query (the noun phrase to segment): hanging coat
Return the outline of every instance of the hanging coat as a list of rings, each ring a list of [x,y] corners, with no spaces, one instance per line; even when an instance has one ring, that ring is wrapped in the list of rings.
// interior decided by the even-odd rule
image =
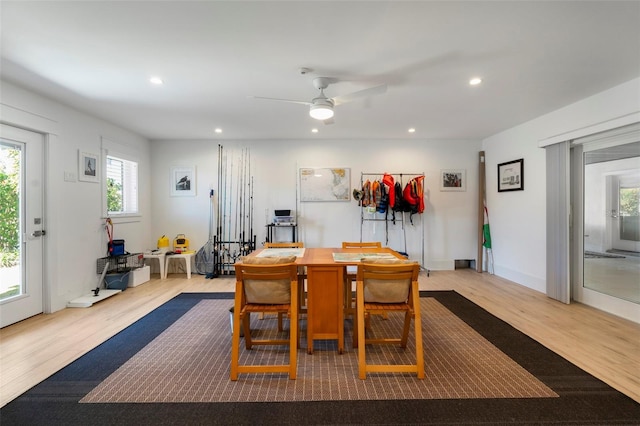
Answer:
[[[393,176],[387,173],[386,172],[383,176],[382,183],[386,185],[387,187],[388,198],[388,202],[389,208],[393,209],[395,205],[395,185]]]

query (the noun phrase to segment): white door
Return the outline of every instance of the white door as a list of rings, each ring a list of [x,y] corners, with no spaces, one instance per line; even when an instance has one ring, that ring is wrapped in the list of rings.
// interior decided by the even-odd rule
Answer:
[[[43,203],[44,135],[2,124],[0,128],[0,165],[2,200],[3,207],[0,232],[0,327],[6,326],[43,312],[43,276],[44,228]]]

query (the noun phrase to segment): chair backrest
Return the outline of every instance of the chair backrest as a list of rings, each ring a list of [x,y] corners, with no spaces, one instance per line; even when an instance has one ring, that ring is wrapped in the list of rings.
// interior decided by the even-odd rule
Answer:
[[[411,262],[398,260],[398,262],[390,263],[362,263],[358,265],[356,280],[363,282],[364,288],[364,301],[367,303],[404,303],[409,300],[411,285],[414,280],[417,283],[420,265],[416,262]]]
[[[265,264],[251,264],[241,263],[235,265],[236,281],[242,282],[244,294],[247,303],[256,304],[287,304],[291,303],[292,293],[297,287],[298,274],[297,265],[293,263]]]
[[[381,242],[342,242],[342,248],[382,248],[382,246]]]
[[[265,248],[304,248],[304,243],[302,242],[265,242],[264,245]]]

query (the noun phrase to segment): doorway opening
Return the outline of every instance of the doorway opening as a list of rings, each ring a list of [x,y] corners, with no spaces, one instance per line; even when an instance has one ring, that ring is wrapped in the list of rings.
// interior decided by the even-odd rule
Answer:
[[[584,151],[584,200],[583,204],[584,218],[583,232],[584,244],[583,286],[588,289],[631,302],[640,303],[640,225],[640,142],[589,150],[587,145]]]

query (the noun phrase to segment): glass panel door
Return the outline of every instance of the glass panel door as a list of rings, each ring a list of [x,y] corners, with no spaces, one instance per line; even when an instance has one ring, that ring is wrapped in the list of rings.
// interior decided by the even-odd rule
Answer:
[[[22,145],[0,140],[0,206],[0,264],[0,301],[21,296],[24,292],[22,266],[21,233],[22,223],[21,219],[22,201],[21,197],[23,160],[23,154]]]
[[[6,125],[0,123],[0,327],[6,326],[43,312],[43,290],[44,228],[43,205],[44,135]]]

